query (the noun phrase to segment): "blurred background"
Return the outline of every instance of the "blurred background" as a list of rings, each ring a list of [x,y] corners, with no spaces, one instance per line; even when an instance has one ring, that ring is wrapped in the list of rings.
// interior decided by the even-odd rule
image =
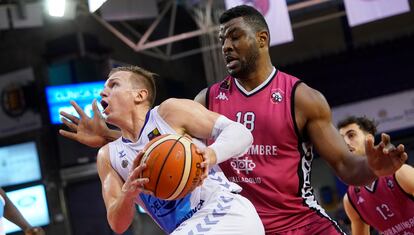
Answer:
[[[137,65],[157,73],[158,103],[169,97],[193,98],[202,89],[223,78],[226,74],[217,38],[218,16],[227,8],[235,4],[246,3],[256,7],[265,15],[270,27],[272,42],[270,50],[273,63],[278,69],[298,77],[314,88],[322,92],[332,107],[334,123],[349,114],[369,116],[380,123],[379,130],[390,133],[395,143],[406,144],[410,165],[414,163],[414,6],[413,0],[241,0],[53,0],[0,0],[0,84],[1,98],[0,121],[0,185],[32,224],[43,226],[48,235],[105,235],[114,234],[108,226],[95,164],[97,149],[89,148],[60,136],[57,131],[62,127],[58,113],[62,110],[73,113],[68,100],[76,100],[87,113],[91,114],[91,100],[97,98],[110,69],[122,65]],[[312,183],[319,202],[346,230],[348,222],[342,208],[341,201],[346,188],[334,175],[324,161],[316,157],[313,166]],[[141,234],[150,235],[163,234],[145,213],[138,212],[133,225],[125,234]],[[9,233],[22,234],[16,227],[6,224]]]

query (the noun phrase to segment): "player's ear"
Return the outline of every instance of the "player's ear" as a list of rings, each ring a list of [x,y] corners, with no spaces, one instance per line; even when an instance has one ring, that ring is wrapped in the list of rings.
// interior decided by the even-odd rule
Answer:
[[[135,96],[134,95],[134,99],[135,101],[140,103],[148,99],[148,96],[149,94],[147,89],[138,89]]]
[[[268,46],[269,38],[270,40],[268,31],[264,30],[263,30],[256,32],[256,39],[257,37],[258,43],[260,48],[263,48]]]

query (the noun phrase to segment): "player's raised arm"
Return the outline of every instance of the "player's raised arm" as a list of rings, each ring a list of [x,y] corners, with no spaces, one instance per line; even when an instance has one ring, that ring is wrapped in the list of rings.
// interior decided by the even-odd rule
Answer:
[[[360,157],[350,152],[341,136],[332,123],[330,107],[322,94],[304,84],[299,85],[295,94],[296,117],[298,117],[298,121],[299,129],[304,130],[302,134],[308,136],[318,152],[330,165],[334,169],[336,173],[345,183],[353,185],[365,185],[373,181],[379,176],[386,174],[392,174],[404,163],[400,160],[406,158],[406,154],[403,149],[394,149],[385,151],[384,140],[378,146],[371,146],[370,151],[367,151],[367,158]]]

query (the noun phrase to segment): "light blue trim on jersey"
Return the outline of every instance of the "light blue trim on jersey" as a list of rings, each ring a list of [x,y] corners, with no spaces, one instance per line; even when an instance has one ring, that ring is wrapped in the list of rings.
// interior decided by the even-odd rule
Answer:
[[[142,201],[145,205],[147,212],[159,225],[163,230],[169,234],[173,232],[182,222],[192,217],[204,204],[204,200],[200,200],[198,204],[193,208],[191,208],[191,194],[189,194],[185,197],[181,199],[175,200],[163,200],[152,196],[147,194],[141,193],[140,197]]]

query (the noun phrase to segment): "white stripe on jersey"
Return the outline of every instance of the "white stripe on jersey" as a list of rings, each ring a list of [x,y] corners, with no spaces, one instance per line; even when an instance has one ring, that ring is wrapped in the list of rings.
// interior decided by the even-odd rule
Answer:
[[[312,162],[314,158],[312,145],[302,142],[302,152],[305,154],[301,158],[301,167],[303,179],[303,184],[301,188],[301,195],[304,200],[305,204],[310,208],[314,209],[320,214],[330,220],[338,229],[341,233],[345,234],[340,228],[336,222],[336,221],[332,220],[322,207],[319,204],[315,198],[311,184],[310,180],[311,176],[311,168]]]

